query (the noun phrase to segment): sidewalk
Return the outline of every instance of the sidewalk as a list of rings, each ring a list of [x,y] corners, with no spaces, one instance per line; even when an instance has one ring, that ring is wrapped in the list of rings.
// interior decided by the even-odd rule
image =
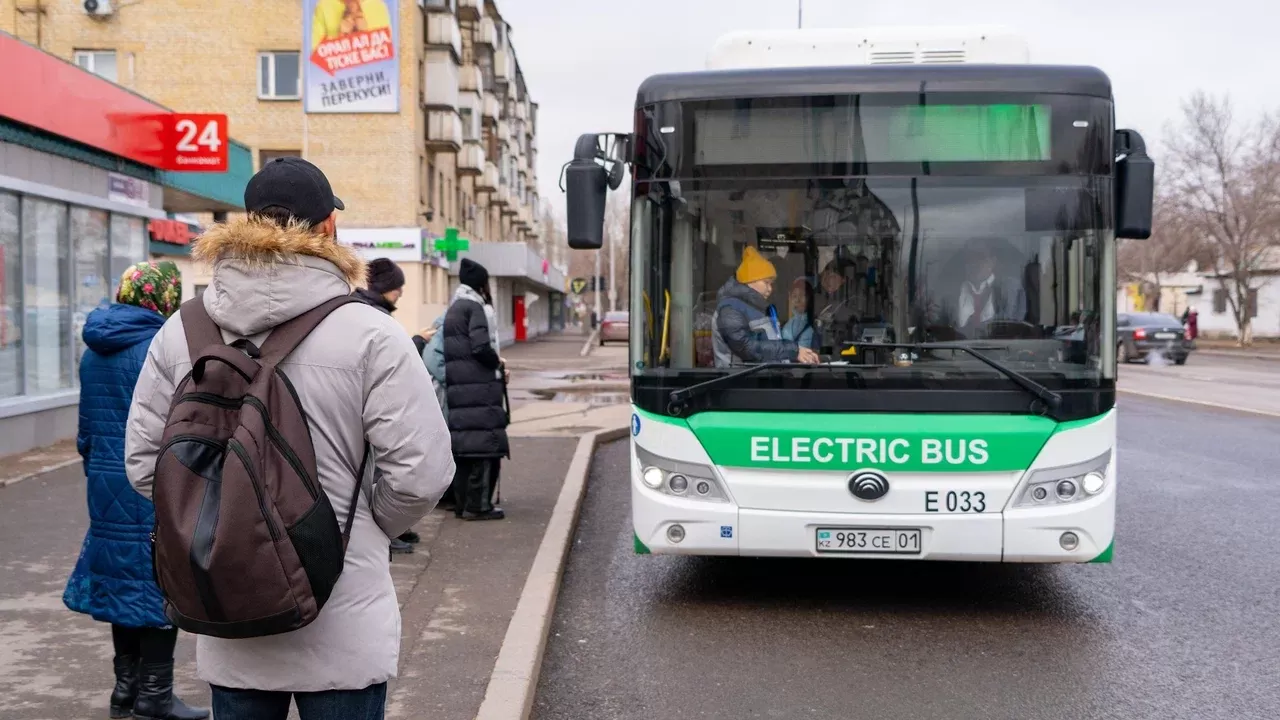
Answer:
[[[582,338],[572,335],[545,339],[503,350],[512,371],[512,458],[503,464],[501,502],[509,517],[502,522],[464,523],[441,511],[434,512],[416,528],[423,538],[415,554],[395,557],[392,568],[403,617],[400,678],[391,684],[387,717],[470,720],[478,709],[509,622],[581,434],[604,427],[625,426],[629,412],[627,404],[607,405],[598,396],[573,402],[555,398],[584,384],[615,387],[625,397],[625,349],[579,358]],[[60,601],[64,583],[76,559],[87,522],[83,479],[78,463],[74,463],[0,488],[0,682],[0,703],[6,720],[104,717],[112,680],[109,627],[66,610]],[[195,679],[193,636],[182,635],[178,647],[177,691],[192,704],[208,704],[208,688]],[[67,456],[67,448],[40,451],[39,468],[54,464],[50,455]],[[7,458],[2,468],[31,460]],[[583,376],[602,376],[609,380],[584,380]]]

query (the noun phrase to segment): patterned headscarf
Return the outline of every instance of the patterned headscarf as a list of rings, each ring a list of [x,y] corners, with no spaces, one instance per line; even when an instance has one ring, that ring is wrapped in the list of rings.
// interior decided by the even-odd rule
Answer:
[[[168,318],[177,311],[181,303],[182,292],[180,271],[174,263],[169,261],[155,262],[144,261],[131,266],[122,273],[120,287],[117,293],[117,302],[136,306],[156,311]]]

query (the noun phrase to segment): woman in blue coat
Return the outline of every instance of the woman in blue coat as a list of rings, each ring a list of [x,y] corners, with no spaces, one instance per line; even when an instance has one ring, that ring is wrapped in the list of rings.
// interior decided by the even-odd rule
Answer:
[[[154,580],[150,541],[154,520],[154,505],[131,487],[124,470],[125,429],[135,386],[152,340],[168,317],[178,310],[181,298],[181,279],[177,268],[172,262],[143,262],[130,267],[122,276],[115,304],[97,308],[88,315],[82,335],[87,348],[81,360],[78,444],[86,476],[90,527],[64,595],[64,603],[71,609],[112,625],[116,684],[110,698],[110,717],[176,720],[200,720],[209,716],[208,711],[190,708],[173,695],[173,659],[178,630],[169,623],[163,611],[161,594]]]

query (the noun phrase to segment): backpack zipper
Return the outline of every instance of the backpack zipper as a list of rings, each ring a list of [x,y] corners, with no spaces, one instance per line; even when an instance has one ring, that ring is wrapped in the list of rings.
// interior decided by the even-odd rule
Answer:
[[[274,542],[279,541],[279,532],[270,513],[257,475],[254,471],[247,451],[240,442],[233,438],[228,441],[228,446],[240,459],[244,465],[249,476],[262,515],[266,523],[269,534]]]
[[[253,396],[245,396],[245,403],[253,406],[259,410],[263,417],[269,437],[290,465],[301,478],[313,501],[318,499],[319,488],[314,484],[303,466],[301,460],[287,443],[283,436],[271,421],[268,410],[262,402]]]
[[[301,479],[313,501],[318,499],[319,488],[310,477],[299,458],[276,427],[272,423],[268,410],[262,402],[254,396],[246,395],[239,402],[210,393],[194,392],[183,395],[179,400],[208,404],[229,409],[237,409],[246,403],[254,407],[261,413],[270,439]],[[292,395],[297,402],[297,396],[286,379]],[[301,409],[301,402],[297,404]]]

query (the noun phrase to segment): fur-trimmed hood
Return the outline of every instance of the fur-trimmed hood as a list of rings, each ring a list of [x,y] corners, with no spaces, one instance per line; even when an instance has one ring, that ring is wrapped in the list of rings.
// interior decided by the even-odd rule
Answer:
[[[341,245],[331,238],[296,224],[283,229],[269,221],[245,218],[211,227],[194,242],[191,255],[196,261],[214,265],[221,259],[236,258],[254,263],[271,264],[291,261],[290,256],[307,256],[329,261],[338,269],[349,284],[355,286],[364,285],[367,264],[352,250]]]
[[[269,330],[333,298],[349,294],[353,285],[363,282],[365,265],[362,259],[351,250],[324,236],[296,226],[282,229],[269,222],[245,219],[213,226],[194,243],[192,258],[213,265],[213,280],[202,296],[205,307],[219,328],[239,336],[252,337]]]

